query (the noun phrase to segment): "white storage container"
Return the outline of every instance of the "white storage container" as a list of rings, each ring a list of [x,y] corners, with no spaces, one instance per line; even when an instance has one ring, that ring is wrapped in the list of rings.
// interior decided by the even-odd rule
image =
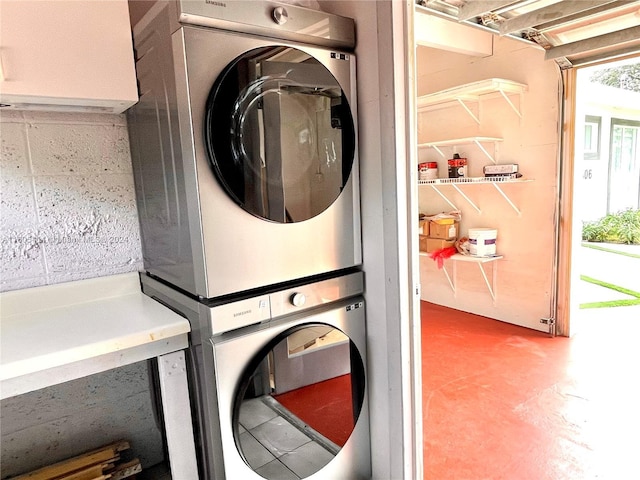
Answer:
[[[473,228],[468,230],[469,243],[470,247],[469,249],[471,255],[484,257],[496,255],[496,250],[497,230],[490,228]]]

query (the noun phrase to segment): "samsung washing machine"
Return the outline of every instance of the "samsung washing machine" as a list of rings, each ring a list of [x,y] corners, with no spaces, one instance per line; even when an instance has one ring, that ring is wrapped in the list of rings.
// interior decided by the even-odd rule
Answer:
[[[226,303],[203,303],[147,275],[141,275],[144,292],[191,320],[194,338],[188,357],[193,379],[191,383],[201,479],[292,480],[305,478],[321,480],[354,480],[370,478],[371,472],[367,388],[365,323],[362,272],[317,280],[312,283],[298,283],[254,297],[239,299]]]
[[[357,141],[355,58],[352,52],[355,37],[353,20],[318,11],[270,1],[158,1],[133,29],[140,102],[127,113],[146,272],[184,291],[203,298],[216,298],[358,266],[362,262]]]

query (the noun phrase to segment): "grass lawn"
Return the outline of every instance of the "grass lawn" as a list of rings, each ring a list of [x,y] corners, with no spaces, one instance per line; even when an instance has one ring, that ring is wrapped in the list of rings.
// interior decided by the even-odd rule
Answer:
[[[580,279],[587,282],[622,293],[636,298],[634,299],[628,299],[586,303],[580,304],[580,309],[595,308],[601,308],[623,306],[640,305],[640,292],[637,292],[589,277],[581,274]]]

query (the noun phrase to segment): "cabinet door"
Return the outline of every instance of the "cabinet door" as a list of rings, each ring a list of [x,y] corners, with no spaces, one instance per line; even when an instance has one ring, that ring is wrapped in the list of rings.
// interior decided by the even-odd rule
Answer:
[[[0,80],[0,101],[15,108],[82,110],[92,107],[97,111],[122,112],[137,101],[137,92],[127,0],[89,0],[85,1],[53,0],[1,0],[0,5],[0,66],[2,70]]]

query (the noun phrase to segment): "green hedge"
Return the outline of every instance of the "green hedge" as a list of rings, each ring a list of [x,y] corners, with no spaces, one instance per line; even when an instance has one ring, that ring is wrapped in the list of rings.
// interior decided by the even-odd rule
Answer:
[[[583,222],[582,237],[583,241],[594,242],[621,243],[626,244],[640,244],[640,210],[628,210],[608,215],[596,221],[588,222]]]

